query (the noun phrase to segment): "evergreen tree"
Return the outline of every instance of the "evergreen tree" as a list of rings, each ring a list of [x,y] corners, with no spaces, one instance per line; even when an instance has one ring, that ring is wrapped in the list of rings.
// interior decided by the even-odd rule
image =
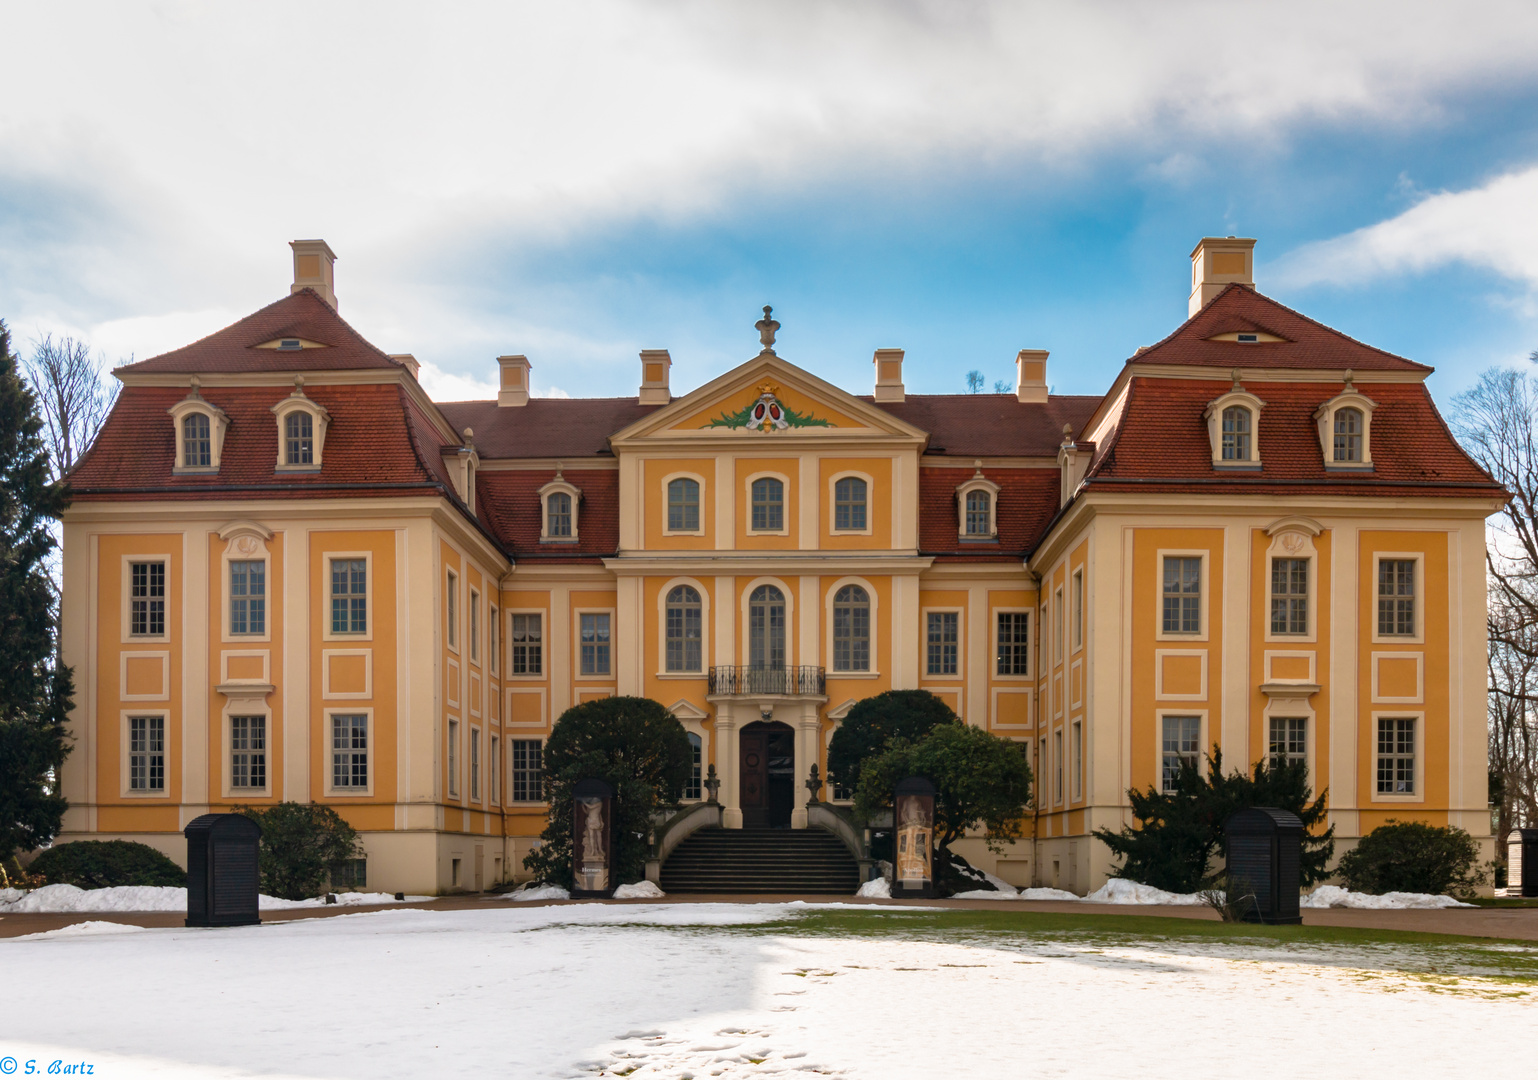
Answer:
[[[59,791],[58,773],[69,750],[64,729],[73,691],[71,672],[56,660],[56,608],[44,562],[55,547],[47,522],[61,514],[70,501],[63,485],[52,482],[36,400],[21,376],[5,324],[0,321],[0,670],[5,674],[0,680],[0,862],[50,842],[61,826],[66,803]]]
[[[960,724],[959,718],[941,698],[925,690],[892,690],[863,699],[853,706],[832,737],[828,752],[828,772],[830,777],[851,791],[858,789],[863,762],[884,752],[893,739],[902,738],[911,743],[922,739],[939,724]]]

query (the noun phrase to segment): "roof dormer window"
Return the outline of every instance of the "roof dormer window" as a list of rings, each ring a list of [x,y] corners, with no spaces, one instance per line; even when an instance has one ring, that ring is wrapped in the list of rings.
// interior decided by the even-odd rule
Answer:
[[[1243,389],[1241,372],[1234,371],[1231,390],[1209,403],[1203,417],[1207,419],[1213,469],[1254,470],[1261,467],[1258,439],[1260,414],[1265,405],[1264,401]]]
[[[975,465],[974,475],[956,488],[958,511],[958,537],[964,541],[997,541],[997,497],[1001,487],[984,477],[979,459]]]
[[[541,502],[541,543],[575,543],[578,539],[579,511],[581,491],[564,478],[562,468],[558,463],[558,471],[554,478],[539,490]]]
[[[1348,369],[1344,375],[1344,389],[1340,394],[1321,405],[1315,413],[1324,466],[1329,471],[1369,471],[1373,469],[1371,453],[1371,418],[1377,404],[1354,388],[1354,373]]]
[[[275,470],[285,472],[308,472],[319,471],[322,465],[323,446],[330,418],[325,408],[306,395],[303,388],[303,376],[295,377],[294,390],[289,396],[279,401],[272,409],[277,425],[277,452]]]
[[[302,341],[297,338],[285,338],[279,340],[278,349],[281,351],[295,351],[303,349]]]
[[[1237,341],[1243,343],[1259,343],[1259,335],[1255,333],[1240,333],[1235,336]]]
[[[220,409],[201,397],[198,378],[192,377],[188,396],[168,410],[173,419],[175,434],[174,474],[216,473],[219,469],[224,436],[229,423],[228,418]]]

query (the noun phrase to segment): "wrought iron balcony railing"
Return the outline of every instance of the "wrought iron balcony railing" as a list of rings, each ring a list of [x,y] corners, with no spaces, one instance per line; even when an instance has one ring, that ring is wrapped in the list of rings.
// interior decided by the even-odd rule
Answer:
[[[769,667],[754,666],[715,666],[708,670],[708,693],[712,695],[735,696],[824,696],[826,691],[824,668],[811,666]]]

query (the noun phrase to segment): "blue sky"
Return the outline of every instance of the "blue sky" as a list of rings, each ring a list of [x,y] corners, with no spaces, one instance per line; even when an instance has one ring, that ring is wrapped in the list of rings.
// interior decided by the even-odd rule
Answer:
[[[1256,236],[1260,289],[1361,339],[1438,367],[1433,386],[1444,401],[1489,365],[1523,363],[1538,337],[1538,4],[1212,4],[780,3],[771,8],[705,3],[333,4],[308,9],[302,29],[283,8],[164,2],[42,5],[8,14],[13,40],[33,42],[0,70],[0,312],[22,344],[48,330],[87,338],[109,362],[179,346],[283,295],[291,278],[287,240],[321,235],[337,250],[341,313],[383,349],[416,354],[441,400],[489,394],[497,354],[529,354],[537,390],[581,396],[634,394],[640,348],[670,348],[678,393],[753,355],[760,306],[774,303],[782,355],[856,392],[869,392],[874,347],[905,347],[911,392],[960,392],[968,369],[1008,380],[1018,348],[1050,349],[1049,377],[1058,393],[1101,393],[1132,350],[1163,337],[1185,318],[1190,249],[1203,234]]]

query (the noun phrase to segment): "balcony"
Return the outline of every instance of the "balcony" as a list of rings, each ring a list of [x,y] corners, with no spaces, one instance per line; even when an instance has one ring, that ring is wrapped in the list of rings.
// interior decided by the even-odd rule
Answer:
[[[807,666],[773,667],[747,666],[714,666],[708,670],[708,696],[741,696],[754,697],[777,696],[789,697],[826,696],[825,671],[822,667]]]

